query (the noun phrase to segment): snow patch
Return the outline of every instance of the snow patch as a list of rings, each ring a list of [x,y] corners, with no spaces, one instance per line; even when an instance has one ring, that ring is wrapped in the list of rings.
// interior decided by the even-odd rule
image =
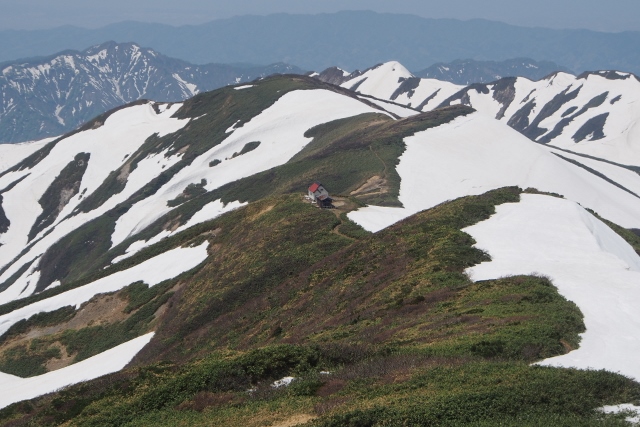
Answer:
[[[628,422],[636,425],[640,423],[640,407],[632,404],[621,404],[619,405],[605,406],[599,409],[606,414],[615,414],[624,413],[630,415],[624,419]]]
[[[476,281],[500,278],[504,276],[537,273],[550,277],[560,294],[577,305],[583,313],[586,329],[578,349],[567,354],[547,359],[538,363],[546,366],[569,367],[584,369],[604,369],[640,380],[640,365],[636,362],[640,348],[640,259],[630,245],[603,223],[574,202],[544,195],[522,194],[520,202],[499,205],[491,218],[465,229],[477,242],[475,246],[488,252],[492,260],[466,270]]]
[[[196,84],[190,83],[182,79],[177,73],[173,73],[172,76],[175,80],[179,82],[182,87],[187,90],[184,90],[184,94],[188,97],[193,96],[199,93],[199,91]]]
[[[55,111],[55,116],[59,123],[60,124],[64,126],[65,124],[64,120],[60,117],[60,113],[64,107],[60,105],[57,105]]]
[[[124,254],[113,259],[112,264],[116,263],[132,256],[144,248],[152,245],[168,237],[172,236],[198,224],[214,219],[223,214],[248,204],[245,202],[234,201],[224,205],[221,200],[216,200],[205,205],[197,212],[183,225],[173,231],[164,230],[152,238],[146,241],[136,241],[129,246]]]
[[[53,282],[44,290],[47,290],[55,288],[61,285],[61,282],[58,280],[57,280]]]
[[[115,292],[137,281],[142,281],[151,287],[165,280],[171,279],[197,266],[207,258],[208,241],[196,247],[176,248],[165,252],[126,270],[121,271],[82,286],[34,303],[0,316],[0,335],[7,331],[12,325],[23,319],[27,319],[37,313],[50,312],[66,306],[74,306],[78,308],[97,294]]]
[[[87,359],[64,368],[41,375],[28,378],[22,378],[8,374],[0,373],[0,409],[13,403],[50,393],[68,386],[100,377],[123,369],[143,347],[147,345],[153,337],[155,333],[150,333],[119,345],[111,349]]]
[[[241,120],[238,120],[230,126],[230,127],[224,132],[228,134],[234,131],[235,131],[236,128],[235,128],[238,123],[240,123]]]
[[[375,68],[368,71],[357,77],[358,81],[364,81],[357,87],[357,92],[370,95],[380,99],[385,99],[389,100],[397,88],[399,83],[400,79],[406,79],[414,77],[403,65],[396,61],[392,61],[382,64]],[[341,85],[342,87],[349,88],[353,87],[356,83],[355,79],[351,79]]]
[[[288,376],[281,379],[280,379],[271,384],[271,387],[274,388],[286,387],[290,385],[295,379],[295,377],[292,377]]]

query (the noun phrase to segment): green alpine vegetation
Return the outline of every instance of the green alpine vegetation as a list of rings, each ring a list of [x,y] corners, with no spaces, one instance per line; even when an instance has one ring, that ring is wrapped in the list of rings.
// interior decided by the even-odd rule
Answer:
[[[156,337],[137,355],[129,369],[0,410],[0,422],[5,425],[72,426],[246,426],[307,425],[311,426],[490,425],[560,426],[625,425],[622,416],[606,416],[595,409],[603,405],[639,401],[640,384],[606,371],[585,371],[534,366],[530,363],[577,348],[584,326],[579,308],[559,295],[547,277],[517,276],[473,283],[464,273],[465,268],[490,259],[487,254],[473,247],[474,240],[461,229],[490,217],[498,204],[518,201],[521,189],[509,187],[444,203],[373,235],[359,228],[343,214],[359,205],[348,197],[336,210],[321,210],[304,201],[301,194],[271,196],[170,237],[133,256],[147,258],[173,247],[209,241],[209,258],[196,269],[151,288],[138,282],[114,294],[97,296],[83,308],[107,304],[119,313],[92,325],[80,323],[81,310],[66,309],[25,320],[2,336],[1,360],[15,362],[17,351],[41,369],[65,356],[79,360],[153,329]],[[77,326],[33,339],[32,334],[53,324]],[[289,386],[273,387],[271,383],[286,376],[294,378]]]

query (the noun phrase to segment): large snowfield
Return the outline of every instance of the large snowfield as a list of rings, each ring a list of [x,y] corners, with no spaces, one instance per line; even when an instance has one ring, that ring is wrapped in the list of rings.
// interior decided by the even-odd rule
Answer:
[[[550,138],[549,144],[580,153],[627,165],[640,166],[640,111],[640,81],[629,73],[611,72],[597,72],[578,77],[563,72],[559,72],[538,81],[532,81],[523,77],[516,78],[508,95],[503,94],[496,97],[496,91],[504,90],[504,84],[488,83],[485,90],[467,89],[465,102],[482,114],[506,124],[520,115],[518,122],[522,123],[526,116],[526,124],[532,124],[542,112],[546,117],[538,123],[541,133],[535,137],[536,142],[546,137]],[[451,96],[463,90],[463,86],[431,79],[420,79],[407,89],[400,90],[404,81],[414,76],[402,65],[394,60],[380,65],[342,84],[346,88],[354,88],[360,93],[427,111],[437,108],[442,105],[452,105],[461,103],[461,99],[449,100]],[[579,130],[593,118],[607,115],[602,131],[603,135],[599,136],[593,131],[580,141],[573,139]],[[552,133],[563,119],[569,120],[558,135]],[[512,99],[503,112],[504,102],[510,95]],[[527,112],[529,103],[533,104]]]
[[[640,228],[640,198],[577,166],[564,161],[551,153],[552,149],[533,142],[507,126],[480,113],[474,113],[465,117],[457,118],[454,122],[423,131],[405,139],[406,150],[401,157],[397,170],[401,178],[399,198],[404,208],[391,208],[370,206],[349,214],[349,218],[371,231],[377,231],[418,212],[449,200],[469,195],[477,195],[496,188],[517,185],[523,188],[532,187],[542,191],[559,193],[594,210],[604,217],[628,228]],[[628,180],[625,185],[640,187],[640,176],[610,164],[606,164],[607,168],[615,169]]]
[[[499,205],[491,218],[465,229],[477,242],[475,246],[488,252],[492,260],[467,269],[473,280],[484,280],[519,274],[541,274],[549,277],[562,295],[577,304],[584,315],[586,329],[579,348],[564,355],[544,360],[541,365],[590,369],[605,369],[622,374],[640,381],[640,367],[637,357],[640,352],[640,258],[628,243],[603,223],[574,202],[544,195],[523,194],[520,202]]]

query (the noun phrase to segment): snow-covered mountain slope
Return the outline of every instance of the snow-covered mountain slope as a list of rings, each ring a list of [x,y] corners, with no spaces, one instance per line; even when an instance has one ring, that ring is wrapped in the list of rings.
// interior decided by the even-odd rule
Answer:
[[[495,215],[487,220],[465,229],[477,242],[476,246],[488,252],[492,260],[467,269],[473,280],[488,280],[508,275],[539,274],[549,276],[562,295],[576,303],[585,316],[586,331],[582,336],[579,348],[566,354],[543,361],[542,365],[596,369],[607,369],[640,380],[640,370],[635,357],[640,350],[640,311],[636,308],[640,298],[640,258],[624,240],[603,223],[574,202],[544,195],[522,194],[520,203],[509,203],[499,206]]]
[[[185,246],[181,243],[171,243],[195,226],[246,204],[240,202],[222,203],[219,198],[188,203],[199,195],[212,194],[221,187],[285,164],[304,149],[314,139],[306,133],[321,125],[354,117],[379,122],[394,122],[398,117],[366,99],[362,99],[345,90],[302,76],[297,78],[273,77],[248,85],[220,89],[177,104],[138,102],[100,116],[70,134],[55,140],[2,146],[3,159],[0,171],[0,304],[7,308],[0,315],[0,337],[17,324],[34,316],[51,315],[72,307],[77,311],[100,298],[100,294],[117,292],[139,281],[150,287],[171,280],[201,264],[209,255],[207,242]],[[112,371],[101,369],[94,376],[70,374],[68,383],[60,382],[64,374],[42,378],[43,386],[34,388],[38,392],[16,395],[20,400],[78,380],[83,380]],[[32,383],[4,378],[0,383],[0,401],[6,403],[15,401],[10,395],[2,395],[12,383],[21,389]],[[144,234],[151,224],[161,224],[158,230]],[[189,213],[184,212],[184,204],[189,204]]]
[[[445,201],[471,194],[480,194],[492,189],[510,185],[517,185],[523,188],[533,187],[541,191],[558,193],[591,209],[611,220],[629,228],[640,228],[640,175],[622,167],[600,162],[589,170],[569,162],[553,154],[553,149],[533,142],[502,123],[481,113],[477,112],[445,125],[424,131],[404,140],[407,148],[401,157],[397,169],[401,179],[399,198],[404,207],[396,208],[370,206],[349,214],[350,218],[372,231],[376,231],[420,211],[434,206]],[[602,175],[593,172],[599,167]]]
[[[0,177],[2,192],[2,209],[8,225],[0,236],[0,282],[5,283],[0,294],[3,302],[26,296],[51,286],[38,275],[41,257],[64,236],[105,215],[124,203],[128,206],[114,218],[109,246],[113,247],[139,232],[180,204],[177,200],[188,199],[189,191],[211,191],[231,182],[285,163],[302,149],[312,139],[304,136],[306,131],[322,123],[366,113],[388,113],[372,104],[326,89],[272,92],[273,104],[244,121],[237,120],[215,131],[220,135],[219,140],[208,145],[203,140],[197,154],[189,151],[191,144],[176,150],[174,139],[185,138],[197,124],[205,128],[216,117],[206,116],[179,119],[175,112],[189,109],[181,104],[145,104],[131,106],[112,113],[101,126],[97,123],[84,130],[50,143],[16,167],[4,171]],[[230,89],[229,94],[245,97],[260,96],[260,88],[256,86],[238,91]],[[117,192],[104,194],[106,181],[117,187]],[[162,139],[166,134],[168,141],[150,149],[148,144]],[[157,186],[151,193],[140,195],[149,185]],[[158,175],[164,175],[166,182],[156,185]],[[225,209],[214,209],[208,211],[220,213]],[[15,146],[15,150],[24,150],[22,146]],[[242,110],[239,117],[247,113]]]
[[[571,73],[568,69],[550,61],[536,61],[529,58],[515,58],[510,60],[500,61],[478,61],[470,59],[458,60],[447,63],[438,63],[418,72],[414,73],[417,77],[435,79],[462,85],[467,85],[475,83],[490,83],[505,77],[523,77],[533,80],[539,80],[555,72],[561,71]]]
[[[19,142],[57,135],[70,131],[99,114],[123,104],[142,99],[169,102],[182,101],[198,93],[231,84],[249,81],[277,73],[302,73],[300,69],[284,64],[275,64],[268,66],[237,66],[217,64],[195,65],[165,56],[148,48],[143,48],[133,43],[121,43],[108,42],[82,51],[66,51],[44,59],[40,58],[3,64],[0,68],[0,142]]]
[[[156,106],[161,113],[155,112],[153,104],[149,103],[120,110],[109,116],[104,125],[94,129],[86,130],[50,143],[40,150],[47,150],[46,156],[34,165],[5,173],[0,178],[0,185],[4,190],[2,208],[10,223],[7,230],[0,237],[0,264],[5,267],[26,247],[30,248],[13,267],[3,271],[0,280],[4,281],[13,274],[25,263],[31,264],[55,242],[73,230],[110,210],[144,185],[164,168],[179,161],[179,155],[172,158],[158,158],[154,166],[139,168],[131,174],[124,191],[93,211],[72,216],[59,223],[55,221],[67,217],[84,198],[92,194],[102,183],[112,171],[118,168],[141,147],[149,136],[155,134],[160,136],[172,133],[188,124],[188,120],[178,120],[170,117],[180,108],[180,104]],[[42,199],[58,177],[64,176],[63,171],[69,170],[69,165],[77,165],[79,173],[74,181],[57,189],[53,209],[49,212],[44,212]],[[37,280],[34,264],[16,283],[24,283],[23,291],[14,296],[10,287],[0,295],[4,302],[33,293]],[[12,293],[12,297],[8,299],[4,296],[8,292]]]
[[[316,78],[333,83],[362,94],[404,105],[420,111],[428,111],[435,108],[448,98],[461,90],[464,86],[434,79],[422,79],[414,76],[400,62],[392,61],[371,68],[362,72],[358,71],[348,74],[337,69],[327,69]],[[339,77],[341,72],[343,76]]]
[[[444,105],[462,102],[506,123],[534,141],[556,146],[579,153],[591,155],[618,163],[636,166],[640,165],[640,125],[640,80],[632,74],[613,71],[583,73],[577,77],[564,73],[557,73],[539,81],[531,81],[523,78],[502,80],[488,85],[475,85],[464,90],[445,102]]]
[[[599,158],[623,165],[640,167],[640,80],[632,74],[613,71],[585,73],[577,77],[564,72],[557,72],[535,82],[524,77],[502,79],[488,84],[475,83],[467,87],[463,87],[432,79],[413,78],[403,66],[396,62],[390,62],[373,68],[360,75],[342,82],[342,86],[358,92],[424,111],[443,106],[461,104],[468,105],[487,116],[500,120],[534,141],[555,146],[576,153]]]
[[[24,158],[43,147],[47,143],[53,140],[53,138],[48,138],[42,140],[16,144],[0,144],[0,170],[6,170]]]

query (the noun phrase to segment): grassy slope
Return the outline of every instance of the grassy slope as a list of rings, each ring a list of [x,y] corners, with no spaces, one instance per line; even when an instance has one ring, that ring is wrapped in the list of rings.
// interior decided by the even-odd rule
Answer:
[[[211,255],[203,267],[173,283],[165,314],[158,320],[156,337],[136,360],[136,368],[0,411],[0,421],[14,420],[16,425],[56,425],[67,420],[69,425],[266,425],[304,416],[318,417],[312,423],[328,426],[408,425],[430,423],[445,425],[493,425],[499,421],[512,425],[596,425],[598,416],[591,409],[606,403],[618,403],[640,398],[640,385],[612,373],[530,367],[528,362],[564,352],[576,344],[583,327],[579,310],[560,296],[545,278],[524,276],[474,283],[462,273],[464,268],[487,259],[487,255],[471,247],[473,240],[459,229],[491,216],[496,204],[518,200],[518,189],[508,188],[447,203],[417,215],[373,236],[363,232],[356,241],[330,232],[339,222],[339,215],[311,207],[295,195],[266,199],[200,226],[189,235],[193,242],[206,237],[211,243]],[[289,388],[275,390],[268,384],[286,374],[299,378]],[[107,333],[92,336],[95,341],[106,340]]]
[[[455,107],[398,122],[380,114],[367,114],[322,125],[309,131],[314,140],[289,163],[269,172],[276,177],[265,183],[264,176],[252,177],[239,181],[211,194],[203,195],[179,208],[158,223],[164,225],[180,221],[184,222],[202,205],[222,196],[245,199],[256,199],[279,193],[295,192],[318,175],[336,179],[335,188],[349,193],[349,188],[355,189],[375,174],[391,176],[392,185],[373,197],[395,200],[400,183],[393,167],[404,148],[402,137],[450,120],[459,115],[467,113],[470,109]],[[42,265],[45,276],[71,278],[65,285],[42,294],[4,306],[5,312],[27,303],[83,284],[123,268],[134,265],[156,254],[187,241],[183,238],[168,239],[128,260],[104,270],[114,256],[130,244],[131,239],[107,254],[115,218],[109,214],[90,222],[64,238],[45,254]],[[27,376],[43,373],[46,362],[61,355],[56,349],[62,345],[78,361],[132,338],[148,329],[151,323],[147,316],[138,313],[124,324],[93,327],[83,331],[69,331],[31,342],[28,348],[24,346],[3,350],[1,360],[6,372]],[[343,217],[342,233],[362,235],[364,231]],[[150,237],[161,230],[151,226],[146,234]],[[98,335],[109,335],[109,340],[98,339]],[[371,199],[371,194],[365,194],[363,199]],[[165,295],[157,301],[167,300]]]
[[[562,353],[561,338],[574,347],[578,339],[568,331],[581,331],[582,325],[577,309],[568,310],[559,318],[541,315],[558,303],[548,282],[542,278],[520,278],[474,285],[463,273],[463,269],[488,259],[484,253],[471,247],[473,240],[459,229],[489,217],[495,203],[518,200],[517,188],[480,197],[444,204],[382,232],[351,244],[325,258],[311,256],[302,239],[326,239],[326,229],[294,222],[275,225],[274,219],[281,214],[279,210],[271,211],[264,219],[270,226],[259,223],[254,235],[254,225],[241,223],[242,239],[234,236],[228,241],[221,235],[211,242],[225,248],[194,276],[189,287],[176,296],[168,315],[172,320],[158,327],[157,338],[140,356],[141,360],[151,360],[160,356],[179,360],[201,348],[206,351],[222,346],[241,350],[261,345],[284,342],[341,343],[379,345],[394,348],[410,345],[437,354],[456,353],[461,346],[479,354],[508,353],[513,357],[530,360]],[[531,317],[540,317],[535,334],[527,330],[522,321]],[[268,247],[263,244],[262,227],[269,229]],[[478,301],[495,301],[506,303],[478,307]],[[289,266],[294,260],[305,259],[301,265]],[[177,350],[167,350],[167,343],[172,341]],[[502,332],[495,336],[490,333],[498,328]],[[205,346],[204,335],[211,344]],[[270,260],[267,265],[257,260]],[[212,290],[209,283],[218,284]]]

